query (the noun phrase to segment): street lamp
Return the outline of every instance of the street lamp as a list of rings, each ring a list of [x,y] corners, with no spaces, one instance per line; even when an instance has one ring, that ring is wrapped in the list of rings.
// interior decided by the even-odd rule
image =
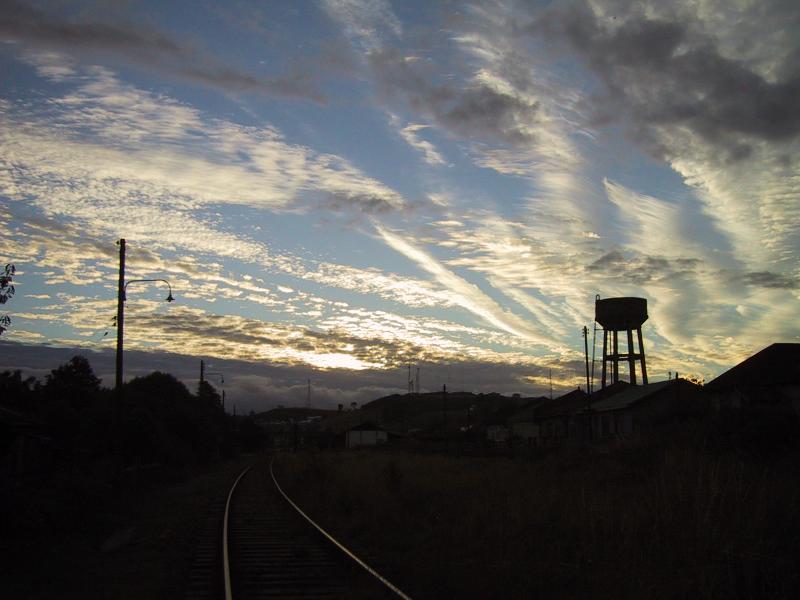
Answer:
[[[120,247],[119,264],[119,269],[117,319],[116,374],[115,389],[118,398],[121,398],[123,378],[123,344],[124,322],[124,304],[126,300],[126,292],[128,285],[133,283],[156,282],[162,282],[167,284],[169,291],[166,301],[173,302],[174,298],[172,294],[170,283],[164,279],[138,279],[125,282],[125,261],[126,241],[124,238],[117,241]]]

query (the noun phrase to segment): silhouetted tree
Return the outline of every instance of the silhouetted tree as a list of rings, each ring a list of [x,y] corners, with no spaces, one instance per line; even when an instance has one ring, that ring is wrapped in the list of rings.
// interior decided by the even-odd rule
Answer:
[[[66,401],[75,409],[82,409],[90,402],[99,391],[101,380],[95,375],[89,362],[85,357],[76,355],[67,362],[53,370],[46,377],[44,388],[45,394],[50,397],[57,397]]]
[[[86,422],[86,412],[95,402],[100,390],[100,380],[94,373],[88,360],[81,356],[75,356],[66,363],[52,370],[41,389],[41,399],[38,411],[43,419],[48,423],[51,433],[62,449],[68,453],[75,449],[75,441]]]
[[[199,396],[193,396],[184,384],[170,374],[155,372],[147,376],[137,378],[125,385],[125,414],[128,419],[126,439],[128,457],[132,457],[131,448],[138,447],[138,458],[176,463],[183,463],[196,460],[202,462],[209,460],[217,455],[225,418],[220,406],[220,397],[211,385],[201,386]],[[143,445],[151,444],[151,450],[146,450]]]
[[[6,371],[0,373],[0,400],[6,406],[25,412],[29,412],[33,409],[32,400],[37,390],[36,386],[37,382],[34,377],[23,378],[20,370]]]
[[[0,276],[0,304],[4,304],[15,294],[15,287],[12,283],[15,272],[15,266],[12,264],[6,264]],[[0,317],[0,336],[5,331],[6,331],[11,321],[10,317],[6,314],[2,314]]]
[[[221,396],[211,384],[204,380],[199,382],[197,396],[202,405],[210,407],[221,408]]]

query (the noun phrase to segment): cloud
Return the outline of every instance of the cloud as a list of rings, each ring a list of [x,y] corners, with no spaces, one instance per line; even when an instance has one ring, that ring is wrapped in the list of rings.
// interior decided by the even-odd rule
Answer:
[[[226,267],[162,249],[146,249],[136,243],[129,245],[127,267],[128,279],[168,277],[178,303],[171,305],[163,304],[161,290],[135,287],[128,291],[127,345],[132,348],[164,347],[190,355],[207,355],[331,368],[389,368],[412,360],[438,361],[464,357],[491,362],[531,362],[532,358],[518,354],[516,344],[494,331],[431,318],[403,316],[383,310],[368,310],[340,301],[334,301],[288,286],[239,277]],[[41,218],[16,226],[14,212],[2,209],[0,216],[10,220],[12,235],[7,249],[29,277],[44,275],[50,285],[65,284],[71,286],[46,303],[31,304],[24,296],[15,306],[15,326],[10,339],[41,339],[41,327],[69,327],[87,347],[101,348],[113,339],[107,336],[115,310],[114,285],[118,252],[110,240],[84,238],[86,229]],[[314,273],[326,284],[366,294],[375,294],[413,306],[453,306],[451,292],[437,290],[426,282],[384,274],[376,269],[366,271],[329,263],[307,264],[292,260],[300,285]],[[243,318],[229,312],[248,306],[269,306],[272,323]],[[90,283],[102,286],[96,296],[86,296]],[[483,347],[488,341],[496,351]]]
[[[305,406],[307,395],[307,379],[311,378],[313,407],[334,408],[340,403],[347,405],[354,401],[363,404],[374,399],[407,390],[407,375],[406,364],[390,370],[360,370],[356,379],[345,370],[310,370],[308,366],[271,365],[263,361],[253,362],[205,356],[206,363],[225,376],[224,386],[213,380],[212,385],[226,391],[226,407],[231,412],[234,404],[240,414],[254,410],[259,412],[278,406]],[[550,367],[555,377],[563,372],[576,382],[556,389],[574,388],[579,379],[573,375],[580,365],[551,363],[534,366],[527,364],[505,364],[468,360],[454,360],[444,364],[420,362],[422,391],[436,391],[445,383],[451,391],[518,393],[531,396],[544,394],[548,386],[547,373]],[[77,354],[84,355],[107,386],[114,385],[114,353],[111,349],[94,350],[78,347],[59,347],[10,342],[0,340],[0,370],[21,369],[26,376],[30,375],[43,379],[48,372]],[[159,370],[174,374],[192,390],[196,389],[199,373],[199,357],[178,355],[161,350],[147,351],[126,349],[125,362],[126,381]]]
[[[329,16],[343,27],[345,34],[363,49],[368,51],[381,46],[385,37],[390,36],[398,36],[402,34],[402,25],[392,10],[388,0],[323,0],[322,7]]]
[[[65,20],[13,0],[2,0],[3,19],[0,23],[0,37],[6,41],[21,42],[29,48],[59,52],[69,52],[95,62],[100,54],[106,59],[110,57],[149,70],[153,70],[191,82],[229,92],[254,92],[287,97],[304,98],[323,103],[326,97],[316,88],[309,72],[297,70],[286,75],[270,78],[261,78],[226,65],[213,56],[181,43],[159,31],[149,30],[133,25],[122,26],[98,21],[85,23]],[[44,65],[41,71],[55,77],[71,74],[69,68],[64,66],[57,68],[52,65]]]
[[[449,291],[454,303],[479,317],[494,327],[523,339],[548,346],[552,345],[552,340],[531,328],[529,324],[512,313],[505,310],[476,286],[455,274],[430,255],[393,233],[376,224],[377,232],[389,246],[404,255],[433,276],[440,285]]]
[[[772,141],[790,140],[800,134],[800,110],[795,99],[800,92],[800,72],[782,67],[762,74],[745,60],[724,54],[713,34],[704,30],[696,15],[639,10],[614,12],[611,3],[606,12],[579,5],[563,10],[557,9],[537,24],[536,29],[548,29],[566,37],[605,83],[614,102],[622,102],[644,130],[654,126],[686,126],[733,157],[747,151],[741,136]],[[743,20],[762,17],[754,14],[738,16]],[[793,52],[783,55],[790,61]]]
[[[761,271],[759,272],[751,272],[745,273],[742,279],[747,285],[779,289],[797,289],[799,286],[797,278],[792,277],[781,273],[775,273],[767,271]]]
[[[369,212],[397,210],[405,205],[401,195],[362,173],[342,158],[288,143],[275,128],[250,129],[225,120],[209,119],[197,110],[121,83],[112,73],[103,69],[91,69],[79,80],[77,89],[38,107],[8,102],[0,115],[3,126],[0,142],[3,157],[14,157],[16,167],[10,173],[25,173],[25,179],[54,187],[56,182],[71,182],[58,187],[67,190],[103,185],[116,198],[131,198],[142,195],[161,204],[167,197],[175,208],[192,209],[201,204],[240,204],[277,210],[303,207],[323,197],[332,199],[329,208]],[[61,210],[53,200],[50,208],[69,214],[71,210]],[[48,194],[42,194],[37,200],[45,202]]]
[[[398,49],[388,47],[372,52],[367,59],[383,95],[387,101],[398,96],[403,97],[413,110],[432,119],[441,127],[455,135],[469,139],[482,139],[486,138],[515,146],[528,143],[534,139],[536,126],[542,119],[539,105],[535,100],[517,93],[512,89],[505,89],[490,78],[477,76],[466,84],[437,82],[429,71],[429,65],[407,60],[407,55]]]
[[[697,270],[700,260],[695,258],[680,258],[672,260],[662,257],[634,254],[632,258],[627,257],[617,250],[612,250],[597,259],[585,268],[588,272],[597,274],[608,280],[616,280],[642,286],[650,283],[693,274]]]
[[[435,146],[426,140],[420,138],[418,132],[428,128],[425,125],[413,123],[400,128],[399,132],[404,141],[410,146],[420,152],[423,156],[426,163],[434,166],[447,164],[445,160],[435,147]]]

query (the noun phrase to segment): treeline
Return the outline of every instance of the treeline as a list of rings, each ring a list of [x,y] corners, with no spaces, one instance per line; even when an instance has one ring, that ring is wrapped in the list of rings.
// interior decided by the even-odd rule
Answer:
[[[19,370],[0,372],[0,406],[7,409],[1,439],[0,454],[5,460],[13,453],[28,452],[12,446],[20,444],[23,437],[35,441],[37,456],[32,459],[42,464],[26,464],[25,469],[34,471],[65,470],[110,481],[131,470],[160,467],[172,470],[201,465],[245,451],[255,450],[263,441],[258,428],[248,417],[238,418],[225,414],[219,393],[207,382],[201,382],[194,394],[171,374],[159,372],[136,378],[124,384],[122,394],[102,386],[86,357],[77,356],[55,369],[41,381],[32,377],[24,378]]]

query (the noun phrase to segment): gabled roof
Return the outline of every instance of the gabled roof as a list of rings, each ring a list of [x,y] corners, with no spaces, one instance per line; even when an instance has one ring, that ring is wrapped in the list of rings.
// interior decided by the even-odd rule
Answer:
[[[701,386],[685,379],[676,378],[669,380],[651,383],[647,385],[629,386],[611,397],[592,402],[590,412],[602,412],[623,409],[634,405],[670,388],[677,388],[678,395],[676,399],[682,396],[683,398],[692,397],[691,393],[698,393],[702,390]]]
[[[610,397],[596,401],[591,402],[591,409],[598,412],[621,409],[629,406],[643,399],[672,385],[681,380],[675,379],[652,383],[645,385],[628,386]]]
[[[544,403],[550,401],[547,397],[544,396],[538,397],[531,400],[521,407],[509,417],[508,422],[523,422],[532,420],[535,414],[536,409]]]
[[[707,384],[706,389],[717,390],[736,387],[788,385],[795,384],[800,384],[800,344],[794,343],[775,343],[765,348],[738,364]]]
[[[609,398],[611,396],[619,393],[629,388],[631,385],[628,381],[620,380],[615,383],[611,383],[604,388],[600,388],[592,393],[592,397],[593,401]]]
[[[585,407],[587,403],[587,394],[579,388],[552,400],[549,400],[539,406],[534,412],[536,418],[544,418],[571,414]]]

